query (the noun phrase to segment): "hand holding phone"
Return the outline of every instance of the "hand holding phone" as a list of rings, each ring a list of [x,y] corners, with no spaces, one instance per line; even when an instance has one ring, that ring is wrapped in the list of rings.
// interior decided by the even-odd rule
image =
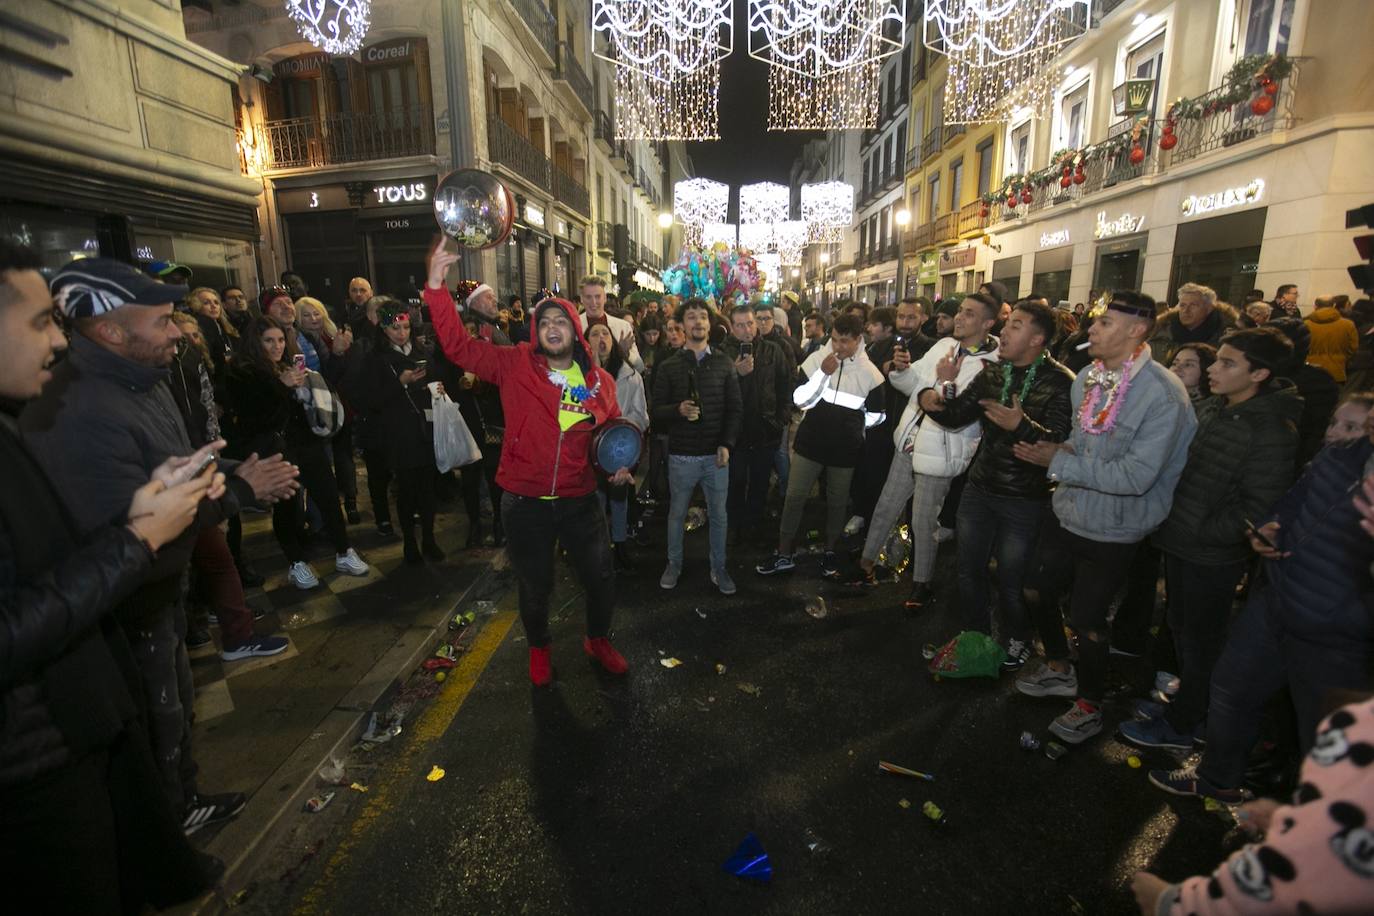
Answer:
[[[1280,551],[1277,544],[1277,536],[1281,525],[1276,521],[1267,523],[1262,527],[1256,527],[1251,520],[1245,519],[1249,539],[1253,550],[1261,556],[1267,559],[1278,559],[1289,556],[1291,552]]]
[[[303,372],[307,370],[306,361],[303,354],[296,354],[293,359],[293,367],[298,372]]]

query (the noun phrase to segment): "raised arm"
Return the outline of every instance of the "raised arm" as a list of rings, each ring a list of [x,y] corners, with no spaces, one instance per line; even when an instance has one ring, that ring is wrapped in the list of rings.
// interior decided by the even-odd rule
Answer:
[[[471,337],[457,312],[456,305],[446,285],[446,275],[449,267],[458,260],[458,253],[447,251],[446,240],[441,237],[430,253],[426,287],[421,293],[430,310],[436,338],[448,359],[485,380],[498,385],[502,382],[506,368],[519,358],[519,350],[514,347],[498,347],[489,342]]]

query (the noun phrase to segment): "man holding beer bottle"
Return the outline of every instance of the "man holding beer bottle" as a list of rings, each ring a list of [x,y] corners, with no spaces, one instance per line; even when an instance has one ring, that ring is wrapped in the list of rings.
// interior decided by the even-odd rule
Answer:
[[[727,504],[729,485],[728,463],[741,425],[741,396],[733,361],[723,352],[714,352],[709,344],[711,313],[706,301],[694,297],[680,304],[675,317],[684,329],[685,346],[655,368],[651,418],[655,431],[668,434],[668,471],[671,499],[667,522],[667,564],[659,582],[664,590],[676,587],[682,568],[684,523],[692,495],[699,483],[708,504],[711,581],[725,595],[733,595],[737,589],[726,568]]]

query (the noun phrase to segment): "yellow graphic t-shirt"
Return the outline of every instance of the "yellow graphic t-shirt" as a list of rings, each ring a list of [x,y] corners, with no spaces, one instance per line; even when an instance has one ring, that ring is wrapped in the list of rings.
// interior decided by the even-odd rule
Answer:
[[[572,389],[585,385],[585,378],[579,365],[575,361],[567,370],[551,369],[565,380],[559,414],[560,428],[566,432],[579,422],[592,420],[591,412],[572,398]]]

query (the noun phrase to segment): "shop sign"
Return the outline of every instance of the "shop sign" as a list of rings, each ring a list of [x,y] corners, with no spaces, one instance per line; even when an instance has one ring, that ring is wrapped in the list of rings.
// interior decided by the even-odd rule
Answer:
[[[373,197],[368,199],[369,204],[375,206],[382,206],[406,203],[421,203],[427,200],[429,195],[427,184],[423,181],[376,185],[371,189]]]
[[[1189,217],[1250,204],[1261,199],[1265,184],[1264,179],[1256,178],[1244,186],[1236,187],[1205,195],[1190,195],[1182,200],[1180,207],[1183,217]]]
[[[1115,220],[1107,221],[1105,209],[1097,214],[1094,235],[1096,239],[1102,239],[1139,232],[1143,228],[1144,215],[1136,216],[1129,213],[1124,213]]]
[[[960,248],[943,250],[939,256],[939,272],[945,272],[974,266],[976,258],[976,249],[970,246]]]
[[[542,228],[546,225],[545,214],[543,210],[532,204],[526,203],[524,212],[525,220],[529,225]]]
[[[349,209],[350,205],[345,187],[341,185],[331,185],[308,189],[281,189],[276,192],[276,201],[279,212],[288,213],[311,211],[323,211]]]
[[[1039,244],[1040,248],[1047,248],[1056,247],[1069,244],[1070,240],[1070,234],[1068,229],[1060,229],[1053,232],[1045,232],[1041,234]]]
[[[927,252],[920,255],[917,270],[918,281],[922,284],[932,284],[937,281],[939,269],[938,260],[934,252]]]
[[[278,77],[313,77],[318,76],[328,63],[329,58],[327,54],[317,53],[303,55],[276,62],[273,66],[273,74]]]
[[[379,43],[371,46],[364,50],[362,57],[365,63],[384,63],[410,59],[413,55],[413,48],[412,39],[400,39],[394,41]]]

